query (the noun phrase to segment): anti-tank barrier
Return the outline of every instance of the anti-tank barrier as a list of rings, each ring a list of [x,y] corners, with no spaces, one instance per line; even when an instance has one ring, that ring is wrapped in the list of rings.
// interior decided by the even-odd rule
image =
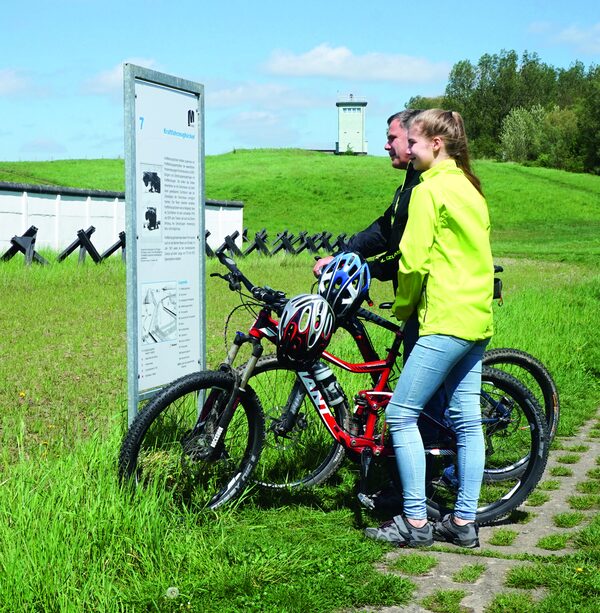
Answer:
[[[225,237],[223,243],[214,251],[210,246],[208,240],[211,231],[205,230],[205,253],[208,258],[224,252],[236,258],[243,257],[255,252],[265,256],[272,256],[281,252],[291,255],[296,255],[305,251],[315,254],[324,252],[329,253],[343,250],[347,235],[343,232],[331,243],[332,233],[325,231],[311,235],[308,231],[302,231],[295,235],[287,230],[277,233],[275,240],[270,244],[267,229],[255,233],[253,240],[248,237],[248,229],[244,229],[241,237],[243,245],[241,249],[236,242],[240,237],[238,230]],[[116,242],[100,254],[91,239],[95,231],[95,226],[89,226],[86,230],[82,229],[77,230],[75,239],[57,255],[57,261],[62,262],[78,249],[78,264],[84,263],[87,255],[98,265],[121,249],[121,259],[125,261],[126,233],[121,231]],[[14,236],[9,240],[10,246],[0,257],[0,261],[8,261],[19,253],[24,255],[26,266],[35,263],[45,265],[49,262],[35,250],[38,228],[32,225],[21,236]]]

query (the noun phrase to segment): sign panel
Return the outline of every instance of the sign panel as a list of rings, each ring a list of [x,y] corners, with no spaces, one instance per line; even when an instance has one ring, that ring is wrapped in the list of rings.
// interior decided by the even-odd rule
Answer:
[[[124,68],[126,119],[126,170],[127,240],[129,421],[135,416],[139,401],[175,379],[204,367],[204,241],[203,86],[127,64]]]

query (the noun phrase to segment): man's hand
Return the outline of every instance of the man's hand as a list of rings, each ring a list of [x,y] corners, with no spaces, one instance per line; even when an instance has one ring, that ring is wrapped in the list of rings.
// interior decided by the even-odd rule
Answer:
[[[323,267],[324,267],[330,262],[333,260],[334,256],[326,256],[326,257],[318,259],[313,268],[313,273],[317,279],[320,275]]]

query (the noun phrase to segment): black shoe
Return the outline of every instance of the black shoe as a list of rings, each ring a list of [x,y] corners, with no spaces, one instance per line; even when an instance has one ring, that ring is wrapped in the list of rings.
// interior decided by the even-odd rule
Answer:
[[[420,528],[412,526],[405,517],[401,515],[397,515],[377,528],[366,528],[365,535],[370,538],[391,543],[399,547],[423,547],[430,546],[434,543],[432,527],[429,523]]]
[[[437,521],[433,528],[433,536],[435,540],[449,542],[467,548],[475,548],[479,547],[478,531],[478,527],[475,522],[471,522],[463,526],[456,524],[453,519],[451,514],[447,514],[441,521]]]

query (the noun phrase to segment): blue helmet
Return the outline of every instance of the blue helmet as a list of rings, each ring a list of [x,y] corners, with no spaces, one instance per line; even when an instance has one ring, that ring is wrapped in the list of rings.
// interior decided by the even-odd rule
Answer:
[[[358,254],[350,252],[339,254],[328,264],[324,267],[319,279],[318,293],[328,301],[337,317],[344,317],[353,313],[367,297],[371,278],[368,265]]]

